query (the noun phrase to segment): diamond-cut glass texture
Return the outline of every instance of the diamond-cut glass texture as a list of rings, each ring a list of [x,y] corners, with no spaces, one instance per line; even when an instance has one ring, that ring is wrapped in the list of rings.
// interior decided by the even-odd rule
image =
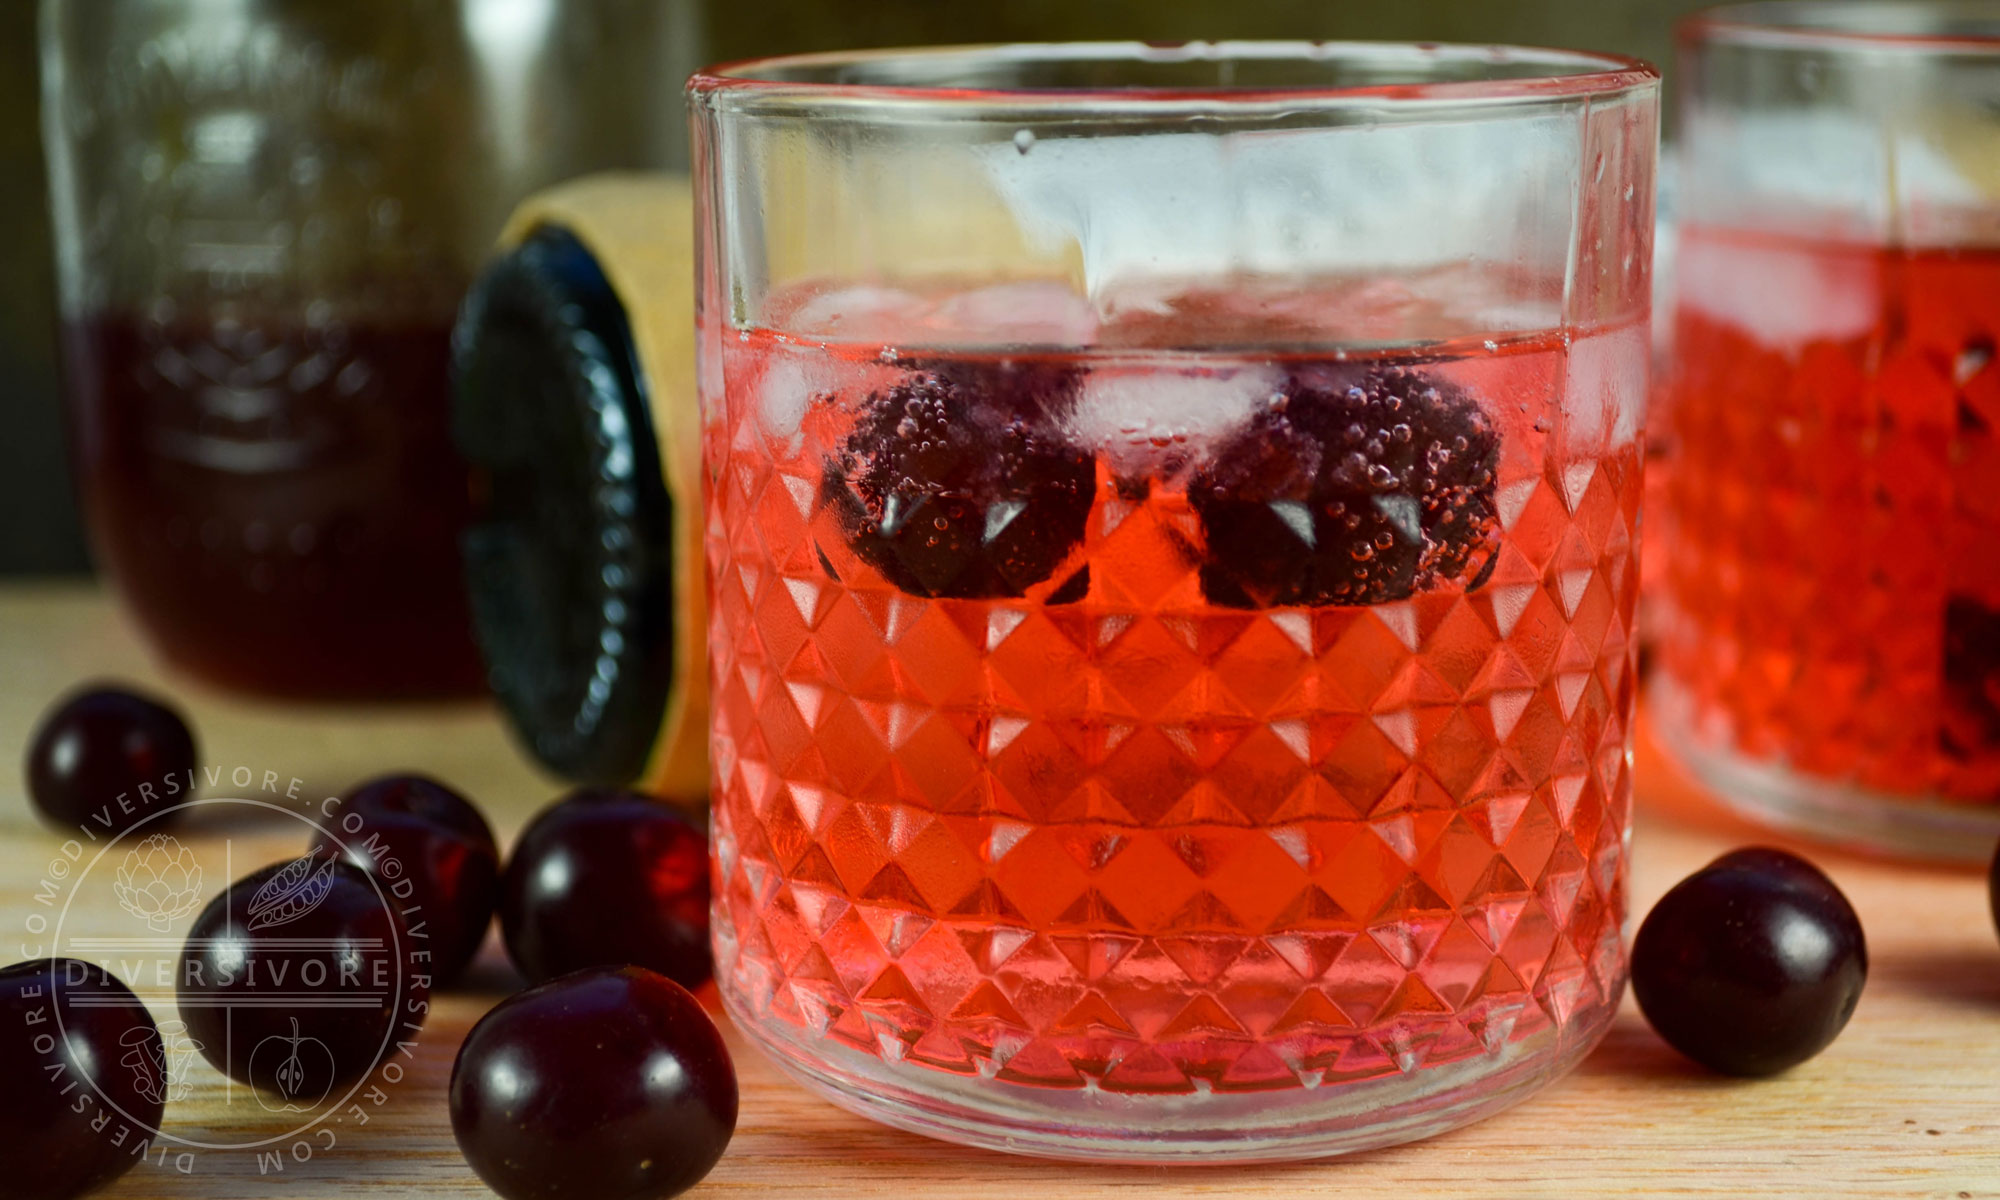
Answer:
[[[1683,255],[1702,265],[1676,320],[1678,379],[1671,410],[1662,650],[1678,740],[1872,793],[1991,803],[2000,786],[2000,251],[1905,251],[1795,237],[1695,229],[1687,233]]]
[[[851,394],[882,386],[886,369],[870,357],[810,363],[819,385],[796,428],[773,420],[763,385],[782,349],[755,340],[729,346],[727,386],[707,425],[719,975],[738,1013],[900,1062],[1029,1085],[1152,1094],[1321,1087],[1465,1061],[1603,1010],[1620,987],[1638,468],[1632,445],[1586,457],[1564,453],[1562,344],[1442,364],[1494,409],[1506,436],[1497,497],[1505,534],[1488,578],[1373,608],[1235,610],[1205,604],[1189,550],[1202,536],[1183,494],[1159,482],[1137,500],[1101,465],[1086,535],[1070,560],[1024,599],[925,600],[901,592],[852,552],[822,498],[822,465],[852,426]],[[1071,604],[1046,601],[1086,561],[1089,591]]]

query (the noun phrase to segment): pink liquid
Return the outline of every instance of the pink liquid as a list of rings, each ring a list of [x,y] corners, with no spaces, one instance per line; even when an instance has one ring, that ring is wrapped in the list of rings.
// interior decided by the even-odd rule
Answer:
[[[1564,390],[1593,351],[1643,351],[1643,334],[1623,328],[1568,342],[1556,333],[1343,355],[1112,350],[1046,354],[900,352],[886,339],[816,342],[760,331],[726,338],[722,395],[711,399],[707,440],[721,986],[745,1019],[904,1063],[1047,1088],[1159,1094],[1324,1087],[1463,1062],[1604,1014],[1620,990],[1640,447],[1633,431],[1585,430]],[[1269,380],[1400,367],[1474,398],[1500,436],[1490,563],[1379,604],[1217,602],[1201,567],[1216,557],[1190,493],[1234,401],[1256,405]],[[828,479],[873,398],[918,376],[1019,380],[1025,394],[1053,379],[1085,380],[1064,428],[1089,454],[1082,538],[1019,596],[922,597],[859,551]],[[1119,405],[1186,409],[1184,437],[1133,435]]]

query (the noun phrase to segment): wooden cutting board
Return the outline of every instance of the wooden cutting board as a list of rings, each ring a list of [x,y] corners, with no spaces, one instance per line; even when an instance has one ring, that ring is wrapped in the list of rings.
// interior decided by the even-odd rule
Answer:
[[[2000,956],[1981,877],[1813,852],[1859,907],[1871,944],[1871,981],[1851,1027],[1829,1052],[1774,1082],[1719,1079],[1687,1065],[1655,1039],[1629,1003],[1602,1047],[1574,1074],[1511,1112],[1429,1141],[1334,1161],[1286,1166],[1187,1169],[1078,1167],[960,1149],[876,1126],[807,1095],[732,1037],[742,1081],[742,1122],[727,1156],[693,1196],[962,1198],[1226,1196],[1451,1197],[1799,1196],[2000,1197]],[[484,805],[505,839],[560,790],[511,748],[496,717],[481,705],[366,709],[276,707],[231,700],[165,682],[106,597],[90,586],[17,583],[0,587],[0,759],[0,929],[17,935],[61,839],[32,819],[15,762],[48,699],[85,678],[123,677],[175,692],[193,715],[207,763],[300,779],[302,797],[325,796],[378,771],[419,767],[455,784]],[[122,1198],[375,1196],[431,1197],[488,1195],[460,1159],[450,1136],[444,1098],[454,1052],[468,1027],[518,983],[491,941],[467,991],[442,998],[405,1079],[373,1110],[365,1129],[344,1124],[302,1164],[289,1141],[282,1173],[241,1150],[204,1153],[187,1175],[168,1167],[139,1166],[106,1194]],[[1670,884],[1724,850],[1759,837],[1713,808],[1643,745],[1633,894],[1641,912]],[[288,1130],[201,1064],[188,1073],[192,1094],[169,1110],[170,1127],[237,1144]],[[301,834],[272,821],[207,823],[185,833],[208,872],[242,871],[299,852]],[[115,936],[131,922],[102,881],[76,886],[65,936]]]

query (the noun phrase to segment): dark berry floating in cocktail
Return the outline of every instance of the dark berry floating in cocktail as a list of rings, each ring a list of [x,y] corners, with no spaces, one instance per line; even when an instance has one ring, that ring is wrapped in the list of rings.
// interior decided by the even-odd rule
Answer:
[[[339,1097],[339,1090],[362,1078],[402,1043],[413,1042],[428,1010],[429,968],[403,922],[394,895],[360,868],[324,849],[265,868],[233,884],[210,902],[195,921],[178,965],[176,984],[180,1015],[208,1061],[233,1079],[256,1086],[290,1111],[310,1112]]]
[[[121,833],[152,816],[171,811],[191,798],[196,757],[195,741],[182,715],[164,703],[121,688],[101,687],[71,695],[45,716],[30,743],[26,765],[28,793],[47,823],[69,830],[82,828],[99,837]]]
[[[139,1161],[130,1148],[146,1143],[159,1129],[167,1091],[167,1059],[160,1035],[147,1009],[125,985],[94,964],[70,959],[39,959],[0,968],[0,1122],[0,1193],[16,1200],[69,1200],[105,1186]]]
[[[511,855],[502,881],[501,920],[511,961],[533,982],[544,981],[585,967],[637,965],[665,975],[686,987],[699,987],[713,973],[709,945],[709,874],[706,836],[683,816],[658,799],[628,792],[581,788],[540,813],[523,832]]]
[[[1055,431],[1056,418],[1073,397],[1074,377],[1043,364],[953,362],[945,371],[913,373],[901,383],[871,394],[853,431],[825,465],[821,492],[857,555],[903,591],[922,597],[975,598],[1017,597],[1050,577],[1080,543],[1096,486],[1093,458]]]
[[[518,994],[489,1012],[468,1034],[454,1066],[450,1094],[451,1123],[461,1151],[480,1178],[507,1200],[665,1200],[700,1181],[720,1158],[735,1129],[739,1096],[733,1065],[716,1027],[686,990],[654,972],[628,967],[581,971]]]
[[[1942,705],[1939,726],[1939,749],[1953,764],[1976,764],[2000,746],[2000,642],[2000,613],[1973,596],[1953,595],[1947,600],[1944,610],[1942,668]]]
[[[351,792],[317,840],[315,846],[337,845],[345,859],[377,875],[392,891],[400,881],[408,879],[409,907],[404,918],[413,938],[428,943],[434,985],[442,986],[456,979],[476,954],[490,924],[497,903],[500,862],[495,840],[484,818],[468,801],[442,784],[422,776],[398,775],[374,779]]]
[[[1500,440],[1494,424],[1465,389],[1418,369],[1387,366],[1356,374],[1321,368],[1297,371],[1277,402],[1255,413],[1193,478],[1188,499],[1204,525],[1208,550],[1200,577],[1209,602],[1238,609],[1296,605],[1370,605],[1401,600],[1445,582],[1462,583],[1477,576],[1496,551],[1500,532],[1495,496]]]
[[[1777,849],[1751,848],[1725,855],[1677,884],[1649,912],[1633,945],[1632,978],[1635,995],[1646,1018],[1667,1042],[1693,1060],[1723,1073],[1747,1076],[1773,1075],[1817,1055],[1836,1038],[1852,1015],[1867,977],[1867,956],[1862,927],[1851,905],[1832,881],[1806,860]]]

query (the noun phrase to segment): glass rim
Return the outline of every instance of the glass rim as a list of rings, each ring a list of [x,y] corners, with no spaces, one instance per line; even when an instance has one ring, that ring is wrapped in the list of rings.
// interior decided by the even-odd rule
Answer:
[[[1883,52],[1946,53],[2000,56],[2000,0],[1752,0],[1699,11],[1683,20],[1677,30],[1678,40],[1688,45],[1729,45],[1760,49],[1845,51],[1852,53]],[[1984,27],[1975,30],[1950,28],[1952,20],[1973,22]],[[1926,18],[1939,27],[1927,29],[1921,27]]]
[[[827,52],[763,57],[713,65],[694,74],[686,87],[691,98],[705,104],[726,97],[858,102],[893,107],[1103,109],[1224,112],[1276,107],[1295,110],[1366,108],[1427,102],[1476,107],[1555,102],[1620,95],[1658,87],[1661,73],[1652,64],[1634,57],[1600,52],[1513,45],[1439,42],[1227,40],[1167,44],[1117,41],[977,44]],[[906,63],[938,66],[1085,62],[1094,60],[1147,64],[1226,61],[1293,62],[1303,66],[1351,61],[1419,67],[1425,64],[1542,64],[1544,73],[1351,84],[1062,86],[871,82],[839,78],[841,70]],[[799,71],[804,78],[773,77]]]

